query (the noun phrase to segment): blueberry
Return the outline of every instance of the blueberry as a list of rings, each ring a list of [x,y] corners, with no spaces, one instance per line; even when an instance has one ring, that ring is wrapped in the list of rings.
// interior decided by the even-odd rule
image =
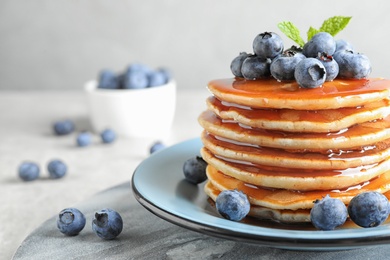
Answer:
[[[164,149],[166,146],[165,144],[160,141],[155,141],[157,142],[153,143],[149,150],[150,155],[151,154],[160,150]]]
[[[278,56],[271,62],[270,69],[271,75],[276,79],[280,81],[289,80],[294,80],[294,74],[295,68],[299,61],[300,61],[306,57],[301,53],[290,50],[289,50]]]
[[[216,208],[220,215],[229,220],[235,221],[239,221],[246,217],[250,210],[250,205],[249,201],[247,197],[243,192],[236,190],[224,190],[217,196],[216,201]]]
[[[294,76],[299,85],[305,88],[314,88],[320,86],[325,82],[326,76],[326,71],[324,66],[320,61],[315,58],[306,58],[302,60],[297,64],[294,74]]]
[[[52,160],[49,162],[47,167],[49,175],[51,178],[56,179],[64,177],[67,171],[67,167],[65,163],[60,160],[55,159],[57,160]]]
[[[116,133],[111,129],[106,129],[104,130],[100,133],[100,136],[103,143],[113,143],[111,142],[115,141],[116,137]]]
[[[166,76],[163,72],[156,70],[157,71],[153,71],[148,74],[147,73],[148,81],[148,87],[160,86],[166,84]]]
[[[123,75],[123,88],[128,89],[141,89],[145,88],[149,85],[148,74],[141,70],[137,71],[130,71]]]
[[[333,57],[339,65],[339,77],[344,78],[350,78],[359,79],[366,78],[371,72],[371,65],[368,57],[362,54],[349,50],[342,50],[335,53]]]
[[[99,211],[95,213],[92,223],[92,230],[101,238],[106,239],[108,240],[113,239],[119,235],[122,231],[123,227],[123,222],[122,218],[119,213],[111,209],[107,208]]]
[[[79,133],[76,138],[77,145],[81,147],[83,147],[87,146],[91,144],[92,138],[91,134],[88,132],[84,131],[84,132]]]
[[[173,76],[172,77],[172,73],[169,69],[165,67],[160,67],[162,68],[158,68],[157,71],[163,74],[164,78],[165,78],[165,82],[164,84],[168,83],[172,78]]]
[[[75,128],[73,121],[69,120],[60,120],[62,121],[58,121],[53,124],[53,129],[56,135],[67,135],[73,132]]]
[[[66,208],[61,211],[58,216],[57,221],[57,226],[61,233],[62,233],[69,236],[73,236],[79,234],[81,230],[85,227],[86,221],[84,214],[77,209],[75,208]]]
[[[105,89],[118,89],[119,87],[119,81],[117,76],[114,72],[110,70],[105,69],[100,72],[98,82],[98,88]]]
[[[317,229],[324,230],[332,230],[339,226],[343,225],[348,217],[347,208],[341,200],[332,198],[328,194],[321,200],[316,200],[313,207],[310,212],[310,218],[312,223]]]
[[[243,77],[241,70],[242,66],[242,64],[246,58],[250,56],[251,55],[245,52],[241,52],[239,55],[232,60],[230,67],[232,74],[237,77]]]
[[[203,160],[203,158],[199,156],[197,156],[187,159],[183,165],[183,172],[186,180],[194,184],[198,184],[205,181],[207,178],[206,172],[207,162]]]
[[[326,32],[321,32],[316,34],[303,46],[303,54],[307,57],[317,57],[319,52],[320,53],[325,52],[329,55],[333,55],[336,49],[336,43],[333,37],[333,36]]]
[[[354,50],[353,46],[347,41],[342,39],[338,39],[337,41],[336,39],[336,48],[335,52],[342,50]]]
[[[364,192],[355,196],[350,202],[348,206],[348,211],[350,219],[355,223],[360,226],[366,228],[379,226],[381,224],[386,220],[389,214],[389,202],[386,196],[378,192]]]
[[[256,36],[253,42],[253,49],[255,54],[259,57],[263,59],[263,60],[268,58],[272,59],[283,52],[283,48],[284,48],[283,42],[280,36],[277,34],[273,32],[265,32]]]
[[[22,162],[19,167],[18,170],[18,174],[21,179],[25,181],[30,181],[34,180],[38,178],[40,173],[40,169],[38,165],[36,163],[32,162]]]
[[[326,77],[325,81],[331,81],[336,78],[339,72],[339,68],[338,63],[334,60],[332,56],[328,55],[326,55],[328,54],[323,52],[318,55],[317,59],[324,65],[326,73]]]
[[[264,59],[254,55],[251,55],[244,60],[241,69],[241,71],[244,78],[249,80],[253,80],[266,78],[270,76],[270,62],[268,59]]]

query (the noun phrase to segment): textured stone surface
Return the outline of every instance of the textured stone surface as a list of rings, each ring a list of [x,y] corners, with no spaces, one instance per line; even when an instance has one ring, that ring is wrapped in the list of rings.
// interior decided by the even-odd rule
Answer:
[[[50,259],[54,260],[67,259],[204,259],[277,259],[285,260],[298,259],[386,259],[390,246],[384,246],[341,251],[318,252],[286,250],[266,247],[216,238],[205,235],[179,227],[159,218],[144,208],[135,200],[130,187],[130,183],[127,182],[97,194],[91,198],[76,205],[82,211],[86,213],[87,225],[79,235],[74,237],[66,237],[58,231],[55,225],[56,221],[55,216],[45,222],[36,230],[25,239],[14,256],[14,260],[25,259]],[[92,232],[90,224],[94,211],[102,207],[110,207],[116,210],[121,214],[124,221],[124,228],[122,232],[116,239],[109,241],[102,240]]]
[[[56,120],[67,118],[74,120],[77,130],[90,130],[87,108],[83,91],[0,91],[0,213],[0,259],[10,259],[23,239],[43,222],[63,209],[85,200],[98,192],[130,180],[132,173],[139,163],[148,156],[150,145],[156,140],[144,139],[127,139],[119,137],[117,141],[110,145],[103,145],[97,135],[93,135],[93,143],[88,147],[80,148],[75,145],[76,133],[66,136],[55,136],[52,131],[51,124]],[[177,108],[171,135],[165,142],[169,145],[198,136],[201,130],[197,122],[198,113],[205,108],[205,99],[208,94],[205,86],[201,86],[198,91],[181,91],[179,86],[177,101]],[[37,162],[41,168],[41,178],[35,181],[27,183],[17,177],[17,168],[23,160],[29,160]],[[56,180],[49,180],[46,166],[49,161],[55,158],[62,159],[68,166],[68,173],[64,178]]]

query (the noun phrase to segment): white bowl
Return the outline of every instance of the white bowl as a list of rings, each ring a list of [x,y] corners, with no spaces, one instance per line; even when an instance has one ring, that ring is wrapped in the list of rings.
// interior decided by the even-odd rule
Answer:
[[[164,85],[141,89],[98,89],[96,81],[90,81],[85,84],[85,89],[90,115],[90,120],[94,131],[98,133],[107,128],[113,129],[118,135],[126,137],[143,137],[161,139],[167,138],[169,136],[175,112],[176,102],[176,84],[173,80]]]

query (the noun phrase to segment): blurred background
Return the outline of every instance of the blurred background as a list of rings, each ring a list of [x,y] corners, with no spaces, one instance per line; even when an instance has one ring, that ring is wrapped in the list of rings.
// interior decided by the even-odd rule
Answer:
[[[80,1],[70,0],[0,0],[0,89],[6,90],[65,89],[80,89],[85,81],[95,78],[102,68],[108,68],[120,72],[131,62],[142,62],[154,67],[166,66],[172,70],[177,81],[179,89],[192,88],[204,88],[210,79],[232,76],[229,68],[231,60],[241,51],[252,52],[252,41],[257,34],[266,31],[281,33],[277,27],[277,23],[286,20],[293,22],[299,27],[304,40],[309,26],[319,28],[324,20],[334,15],[353,16],[349,26],[335,38],[345,38],[354,45],[356,50],[365,54],[369,57],[373,66],[372,77],[390,77],[388,62],[390,55],[385,49],[390,45],[390,14],[390,2],[385,0],[364,1],[344,0],[302,0],[298,1],[280,0],[267,1],[261,0],[232,1],[220,0],[208,1],[204,0],[194,1],[164,0],[159,1],[145,0],[141,1],[129,0],[84,0]],[[283,35],[287,47],[294,43]]]

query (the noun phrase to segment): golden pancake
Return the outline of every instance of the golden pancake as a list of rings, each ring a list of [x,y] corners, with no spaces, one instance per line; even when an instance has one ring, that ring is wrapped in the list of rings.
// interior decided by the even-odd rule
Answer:
[[[303,110],[281,109],[255,109],[219,100],[213,96],[208,98],[206,102],[209,110],[211,110],[221,118],[225,120],[234,120],[235,122],[255,128],[292,132],[335,132],[347,128],[356,124],[383,118],[390,114],[390,103],[388,99],[381,100],[357,107],[321,110]]]
[[[279,82],[274,79],[258,80],[247,80],[239,78],[212,80],[208,85],[209,90],[220,100],[251,107],[252,108],[264,108],[283,109],[308,110],[334,109],[346,107],[357,107],[384,99],[390,96],[390,81],[385,79],[364,79],[358,80],[336,79],[330,82],[325,82],[321,87],[310,89],[300,88],[296,82]]]
[[[358,148],[376,143],[390,138],[390,116],[383,119],[372,122],[368,122],[356,125],[342,131],[335,133],[293,133],[250,128],[233,122],[228,122],[224,121],[218,117],[211,111],[207,110],[202,113],[198,119],[201,126],[208,132],[214,135],[241,142],[256,145],[275,148],[286,149],[306,150],[311,151],[336,150]]]
[[[343,169],[378,163],[386,159],[390,158],[390,139],[385,140],[384,142],[378,143],[374,146],[366,147],[360,150],[332,152],[328,153],[315,153],[311,152],[301,153],[293,153],[285,150],[249,145],[209,134],[204,131],[200,137],[204,145],[212,154],[238,161],[244,161],[262,165],[289,168],[314,169]]]
[[[292,210],[303,209],[309,209],[313,207],[313,200],[321,199],[327,195],[333,198],[337,198],[347,205],[352,198],[361,192],[370,191],[376,191],[382,193],[384,193],[390,190],[390,171],[388,171],[374,179],[373,180],[340,190],[320,190],[298,191],[283,189],[272,189],[256,186],[239,180],[226,175],[216,169],[212,166],[208,166],[207,171],[208,181],[212,183],[214,187],[221,191],[224,190],[231,190],[236,189],[241,191],[246,194],[251,205],[255,205],[275,209],[288,209]]]
[[[388,170],[390,166],[390,161],[389,159],[377,164],[345,169],[346,170],[321,170],[299,169],[266,166],[233,161],[221,157],[217,157],[211,153],[208,149],[203,147],[201,150],[201,154],[204,160],[210,165],[227,175],[243,182],[263,187],[278,189],[284,189],[304,191],[317,190],[333,190],[347,188],[362,183],[380,175]]]
[[[310,209],[290,210],[271,209],[259,206],[251,205],[248,215],[252,217],[271,220],[278,221],[286,223],[297,223],[310,222]],[[214,201],[215,201],[218,195],[221,191],[214,187],[211,182],[207,182],[204,188],[205,193]]]

